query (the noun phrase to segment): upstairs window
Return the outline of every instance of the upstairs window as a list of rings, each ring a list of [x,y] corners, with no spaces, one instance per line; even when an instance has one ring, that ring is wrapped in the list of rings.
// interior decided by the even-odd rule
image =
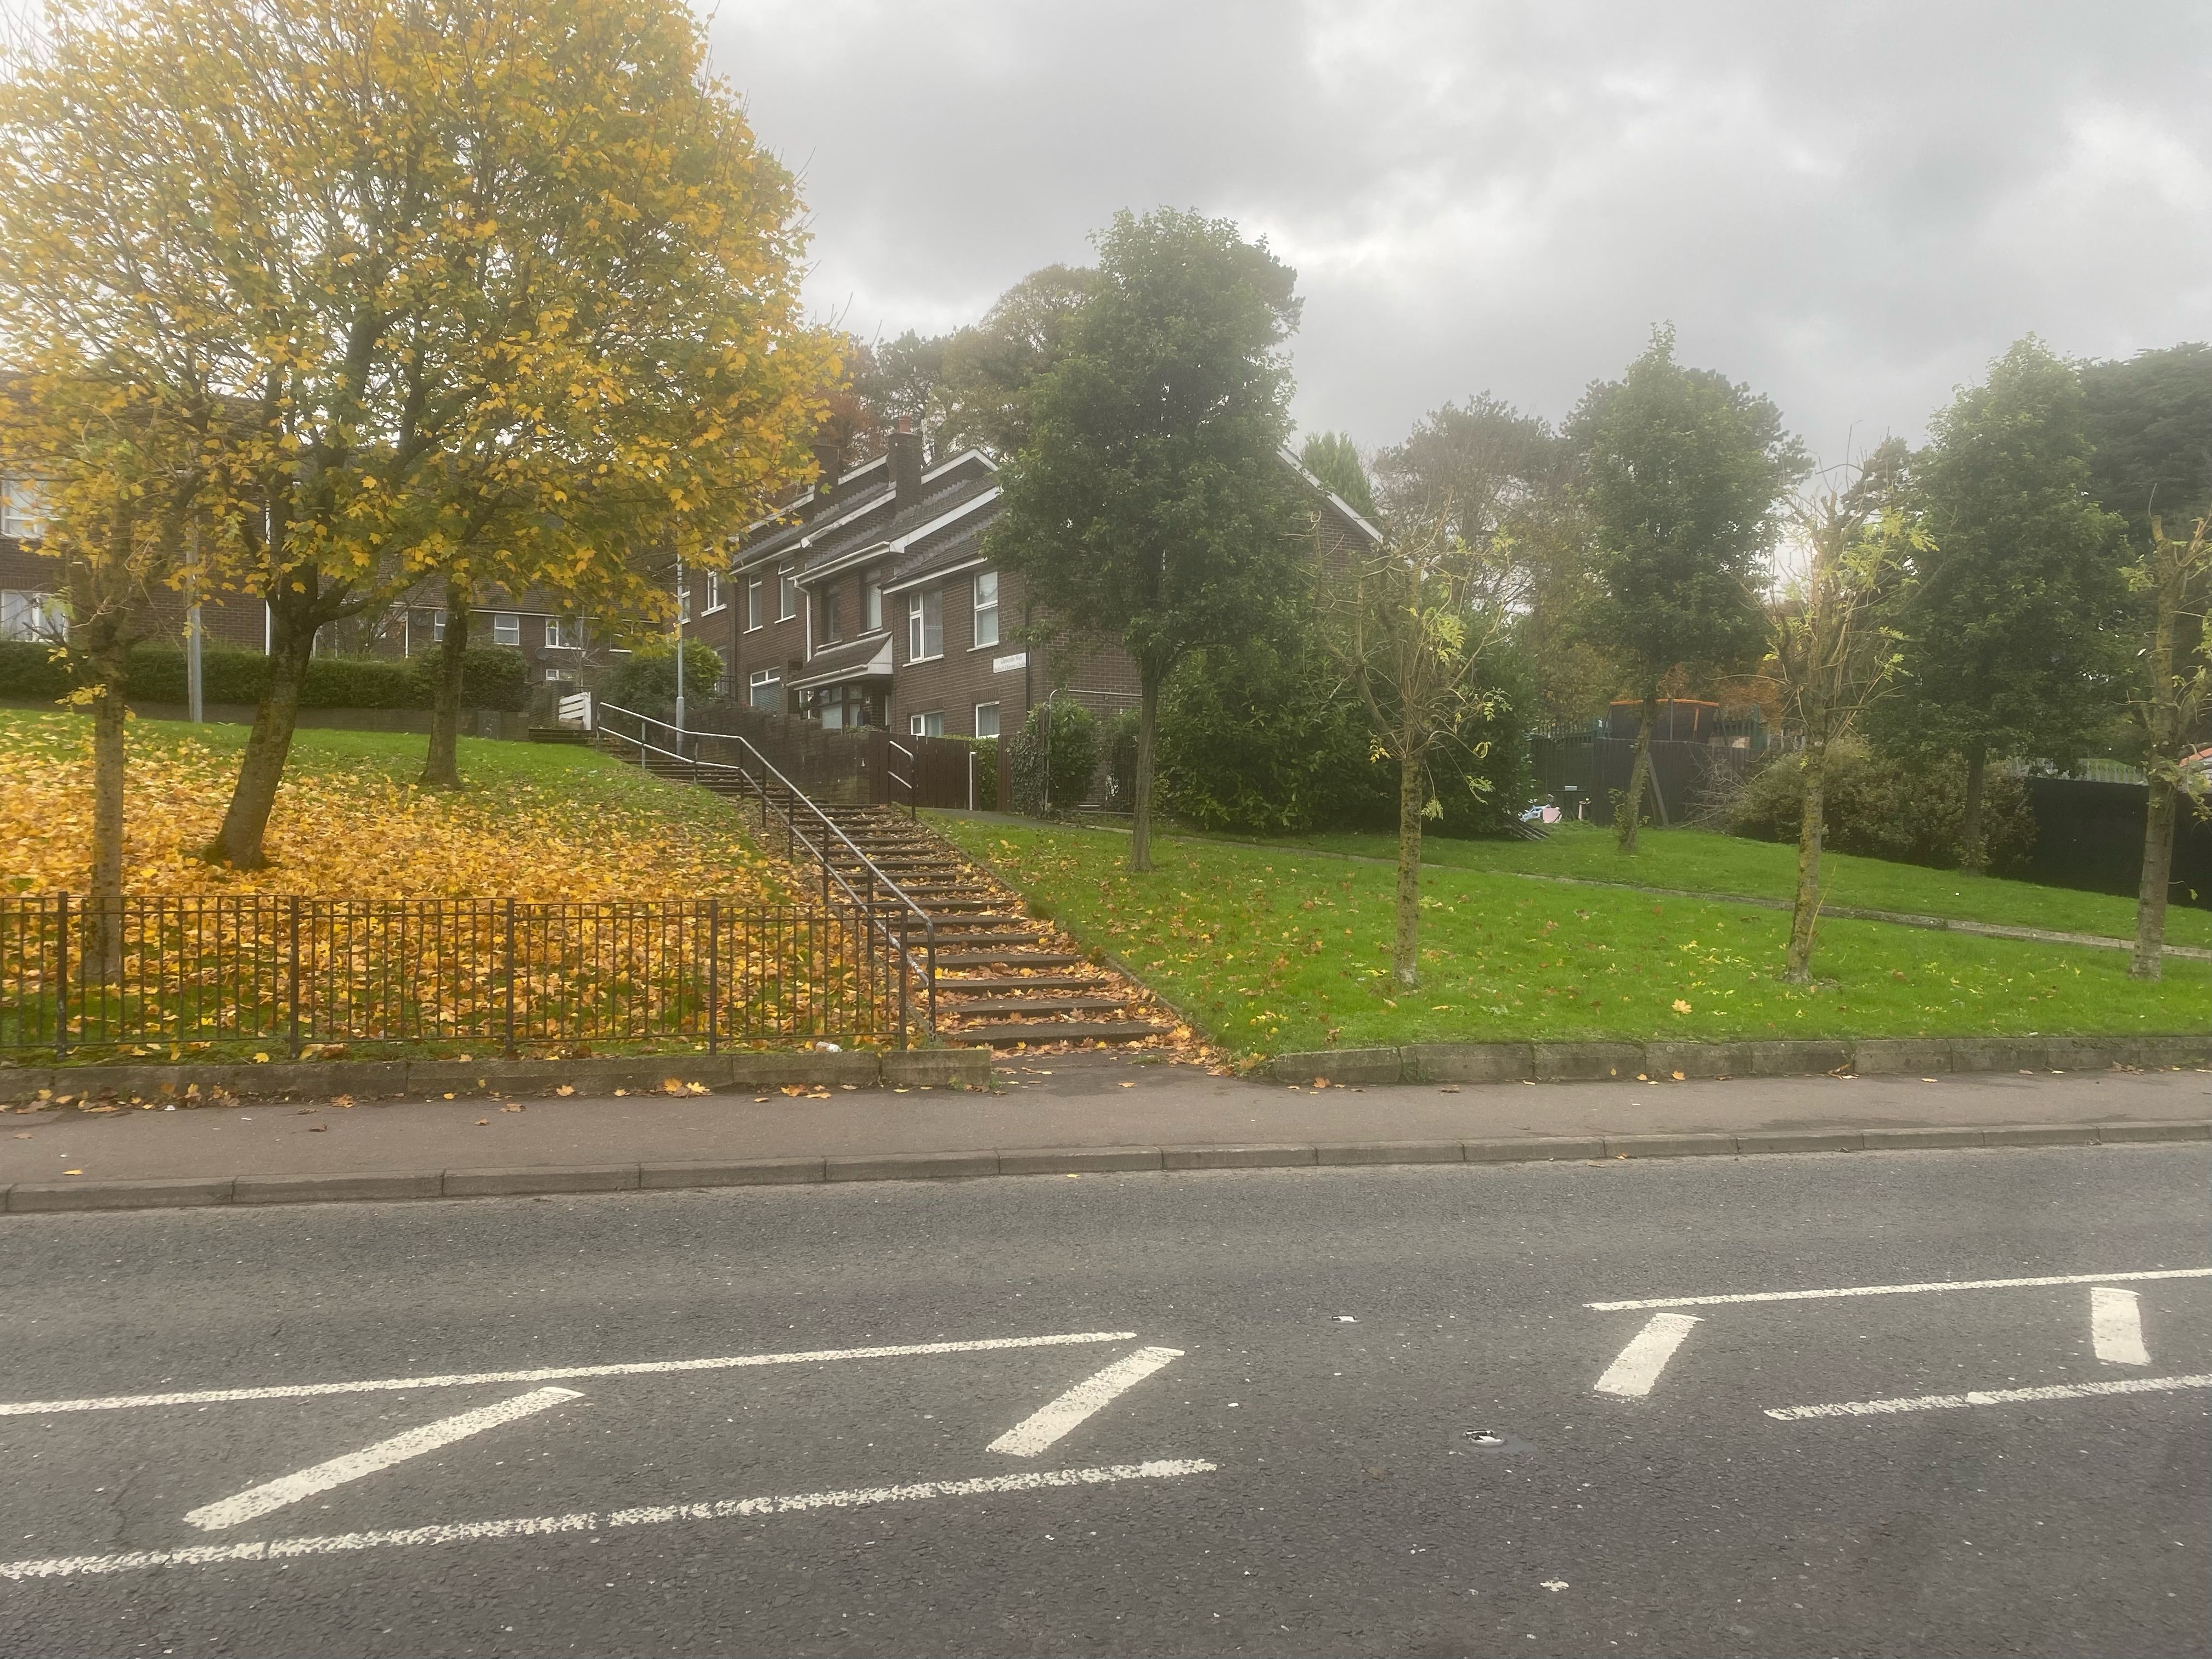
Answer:
[[[943,655],[942,590],[933,589],[912,594],[908,601],[908,660],[921,660]]]
[[[562,648],[571,643],[562,620],[558,618],[548,618],[545,626],[545,643],[548,648]]]
[[[712,614],[724,609],[720,574],[710,571],[706,576],[706,614]]]
[[[43,534],[43,499],[36,482],[23,477],[0,477],[0,536],[27,540],[40,538]]]
[[[884,626],[882,588],[876,571],[869,571],[864,578],[865,597],[865,630],[870,632],[881,631]]]
[[[977,648],[996,646],[1000,642],[999,578],[997,572],[979,572],[974,580],[974,646]]]
[[[746,629],[750,630],[760,629],[764,623],[763,582],[758,579],[747,583],[746,598]]]
[[[521,643],[520,616],[512,613],[494,613],[492,619],[492,635],[494,643],[500,646],[520,647]]]
[[[432,636],[434,642],[442,642],[445,634],[447,617],[447,612],[443,608],[434,611],[432,617]]]
[[[0,640],[55,642],[66,637],[67,620],[56,597],[38,591],[0,590]]]
[[[818,591],[817,638],[818,643],[835,643],[842,638],[839,583],[830,581]]]
[[[779,590],[777,618],[780,622],[792,620],[798,613],[799,595],[794,569],[786,566],[778,572]]]

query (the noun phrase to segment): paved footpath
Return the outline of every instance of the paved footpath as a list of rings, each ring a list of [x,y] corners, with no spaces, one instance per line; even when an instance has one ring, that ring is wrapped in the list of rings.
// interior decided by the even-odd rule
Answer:
[[[0,1115],[0,1184],[198,1177],[310,1176],[720,1161],[845,1159],[1031,1149],[1167,1149],[1260,1145],[1357,1146],[1555,1137],[1584,1143],[1561,1154],[1586,1157],[1591,1139],[1950,1127],[2198,1123],[2212,1118],[2212,1072],[1864,1078],[1303,1088],[1209,1075],[1192,1066],[1133,1064],[1115,1056],[1061,1056],[1004,1062],[994,1091],[832,1091],[826,1098],[741,1096],[534,1098],[525,1097],[356,1103],[257,1102],[222,1108],[82,1114],[72,1109]]]
[[[1142,1175],[5,1217],[0,1255],[0,1655],[619,1654],[2200,1655],[2211,1622],[2212,1146],[2196,1145]],[[2148,1085],[2058,1080],[1929,1088],[2019,1116],[2033,1098],[2150,1099]],[[1738,1088],[1774,1115],[1883,1110],[1872,1085]],[[1668,1110],[1711,1113],[1723,1090],[1681,1091]],[[1007,1114],[1044,1109],[1042,1094],[973,1103]]]

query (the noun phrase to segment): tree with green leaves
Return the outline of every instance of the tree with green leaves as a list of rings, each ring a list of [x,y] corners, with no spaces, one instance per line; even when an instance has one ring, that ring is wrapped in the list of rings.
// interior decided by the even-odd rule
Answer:
[[[2090,489],[2100,507],[2124,520],[2130,546],[2144,552],[2151,547],[2150,520],[2155,514],[2169,526],[2186,526],[2212,512],[2212,344],[2198,342],[2140,352],[2127,359],[2085,362],[2080,370],[2092,451],[2089,460]]]
[[[1910,518],[1894,483],[1905,447],[1889,444],[1866,462],[1834,468],[1797,501],[1790,517],[1805,562],[1802,572],[1776,592],[1769,601],[1770,658],[1786,728],[1800,739],[1801,750],[1775,763],[1796,765],[1802,775],[1795,900],[1784,980],[1808,984],[1820,905],[1826,788],[1832,751],[1853,732],[1864,709],[1882,692],[1895,670],[1898,653],[1883,617],[1897,603],[1905,579],[1905,555],[1929,550],[1926,532]]]
[[[940,441],[946,450],[973,446],[1005,459],[1018,453],[1030,430],[1032,393],[1042,379],[1060,360],[1085,303],[1098,285],[1098,273],[1091,268],[1054,264],[1033,271],[1009,288],[977,323],[957,331],[947,342],[945,355],[945,412]]]
[[[807,447],[834,352],[800,318],[799,205],[791,175],[756,144],[734,94],[708,74],[704,28],[677,0],[126,0],[58,7],[48,45],[0,77],[0,301],[18,367],[95,362],[162,407],[192,410],[216,567],[270,607],[272,669],[210,859],[256,868],[296,723],[301,689],[319,629],[449,571],[513,587],[547,586],[598,612],[665,607],[648,574],[674,548],[711,565],[730,534],[811,465]]]
[[[1891,745],[1951,757],[1965,769],[1966,810],[1960,865],[1968,871],[1983,868],[1982,805],[1988,764],[2014,758],[2067,767],[2093,748],[2120,708],[2127,602],[2118,544],[2122,525],[2091,496],[2093,445],[2087,404],[2076,369],[2031,336],[1992,362],[1984,384],[1962,389],[1932,423],[1932,441],[1913,463],[1933,544],[1910,556],[1917,594],[1899,622],[1904,636],[1898,696],[1885,707],[1882,724]]]
[[[1166,209],[1139,217],[1124,210],[1099,238],[1098,285],[1073,323],[1065,354],[1033,389],[1028,441],[1001,475],[1006,507],[989,534],[988,556],[1024,577],[1058,627],[1116,637],[1138,667],[1141,701],[1129,868],[1150,870],[1154,758],[1162,684],[1188,650],[1238,638],[1259,599],[1286,583],[1302,556],[1290,475],[1279,457],[1289,433],[1290,373],[1283,348],[1298,319],[1294,271],[1227,221]]]
[[[1370,520],[1379,516],[1367,471],[1348,433],[1316,433],[1306,437],[1300,453],[1301,464],[1335,495]]]
[[[1661,684],[1671,672],[1725,672],[1746,668],[1758,656],[1765,629],[1759,601],[1765,562],[1779,527],[1782,498],[1810,463],[1771,400],[1711,371],[1686,368],[1675,362],[1674,330],[1662,326],[1621,380],[1591,386],[1571,417],[1567,433],[1579,450],[1597,585],[1595,624],[1641,708],[1629,788],[1615,811],[1621,849],[1636,851]]]
[[[1506,543],[1476,546],[1453,532],[1449,509],[1393,520],[1383,541],[1362,559],[1334,603],[1341,614],[1328,637],[1368,717],[1370,741],[1396,767],[1398,850],[1393,954],[1393,979],[1401,990],[1413,989],[1419,980],[1419,874],[1424,822],[1443,815],[1434,786],[1435,763],[1453,749],[1468,744],[1473,728],[1493,712],[1481,674],[1487,659],[1510,637],[1509,599],[1515,585]],[[1463,772],[1468,783],[1481,787],[1479,773]]]
[[[2139,884],[2136,939],[2130,974],[2151,981],[2160,978],[2175,830],[2184,806],[2202,815],[2212,811],[2212,780],[2197,746],[2206,711],[2212,708],[2212,558],[2211,518],[2197,517],[2186,543],[2167,534],[2162,516],[2149,518],[2150,553],[2131,574],[2150,601],[2151,625],[2130,707],[2142,733],[2148,787],[2145,836]]]

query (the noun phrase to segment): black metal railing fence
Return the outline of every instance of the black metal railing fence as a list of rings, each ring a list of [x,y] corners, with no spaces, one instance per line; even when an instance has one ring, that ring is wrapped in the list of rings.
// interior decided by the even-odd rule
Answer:
[[[529,1047],[638,1042],[704,1042],[709,1050],[818,1041],[905,1044],[911,963],[878,919],[849,904],[778,905],[721,899],[570,902],[490,899],[331,898],[257,895],[89,899],[67,894],[0,897],[0,1049],[53,1052],[116,1046],[265,1043],[296,1054],[307,1045],[467,1042],[514,1053]]]

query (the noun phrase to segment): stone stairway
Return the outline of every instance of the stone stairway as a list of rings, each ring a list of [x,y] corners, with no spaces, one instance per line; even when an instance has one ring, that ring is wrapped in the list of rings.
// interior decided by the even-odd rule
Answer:
[[[936,1030],[945,1042],[1000,1048],[1091,1044],[1169,1044],[1178,1039],[1177,1021],[1137,981],[1091,958],[1076,942],[1027,915],[1018,896],[927,825],[893,808],[809,801],[793,791],[771,785],[769,805],[805,822],[818,809],[849,841],[829,842],[830,867],[857,890],[866,892],[869,881],[862,858],[901,890],[934,926]],[[759,816],[763,845],[781,851],[781,825],[753,787],[731,770],[690,768],[673,757],[647,752],[645,769],[670,781],[697,783],[751,807]],[[605,745],[629,760],[635,748],[610,739]],[[796,849],[810,876],[819,874],[804,847]],[[923,940],[917,932],[909,942],[919,958]]]

